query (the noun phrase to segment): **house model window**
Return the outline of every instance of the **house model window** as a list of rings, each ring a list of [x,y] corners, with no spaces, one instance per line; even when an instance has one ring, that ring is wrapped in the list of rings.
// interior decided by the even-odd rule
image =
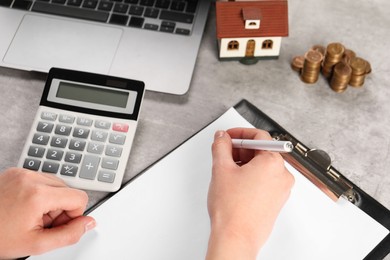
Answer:
[[[238,50],[239,46],[239,42],[234,40],[232,42],[231,40],[228,44],[228,50]]]
[[[273,41],[271,40],[267,40],[263,41],[262,45],[262,49],[272,49],[273,47]]]
[[[250,7],[243,7],[242,10],[243,19],[245,22],[245,29],[258,29],[260,28],[261,14],[259,9],[258,8]]]

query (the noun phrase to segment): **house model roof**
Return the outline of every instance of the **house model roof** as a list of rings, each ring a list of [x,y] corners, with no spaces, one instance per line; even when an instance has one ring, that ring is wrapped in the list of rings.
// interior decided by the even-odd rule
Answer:
[[[288,36],[288,7],[287,0],[260,0],[256,1],[250,1],[224,2],[216,1],[216,20],[217,38],[256,37],[279,37]],[[252,19],[254,14],[260,17],[261,22],[260,29],[245,29],[245,23],[244,14],[250,16]]]
[[[261,20],[261,15],[260,10],[259,8],[249,7],[243,7],[242,10],[242,15],[244,20]]]

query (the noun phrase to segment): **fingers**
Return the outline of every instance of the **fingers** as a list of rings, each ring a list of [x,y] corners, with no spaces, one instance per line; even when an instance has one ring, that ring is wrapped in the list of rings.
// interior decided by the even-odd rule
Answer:
[[[254,128],[234,128],[226,131],[218,131],[215,133],[213,147],[212,145],[213,157],[213,164],[224,165],[229,165],[226,163],[239,162],[244,164],[250,161],[255,155],[263,153],[261,151],[257,151],[249,149],[232,149],[231,138],[242,139],[249,139],[268,140],[272,140],[272,139],[268,132]]]
[[[48,251],[58,248],[73,244],[79,241],[82,235],[87,231],[95,227],[96,223],[92,217],[86,216],[81,216],[71,220],[67,224],[47,229],[42,229],[36,233],[36,242],[31,250],[32,254],[36,255]]]
[[[52,175],[41,173],[39,173],[25,169],[19,168],[11,168],[5,172],[15,181],[14,186],[26,190],[30,193],[29,199],[31,200],[29,205],[35,205],[34,207],[41,209],[43,213],[50,213],[50,217],[54,218],[63,211],[66,211],[67,215],[71,218],[77,217],[83,214],[88,200],[88,196],[84,191],[70,188],[60,179]],[[50,219],[44,221],[45,225],[50,222]]]
[[[68,217],[73,218],[80,216],[83,214],[88,201],[88,195],[83,191],[75,189],[65,187],[63,188],[49,188],[44,191],[49,199],[47,199],[42,207],[45,212],[54,212],[58,210],[62,210],[65,211]]]
[[[42,191],[42,196],[47,198],[42,206],[42,212],[48,212],[43,217],[43,224],[51,228],[42,228],[36,231],[36,242],[33,246],[32,250],[33,254],[39,254],[53,249],[58,248],[76,243],[86,231],[92,229],[96,224],[94,218],[87,216],[83,216],[84,211],[88,201],[88,195],[83,191],[66,187],[48,187]]]
[[[225,165],[230,163],[234,163],[232,155],[232,145],[230,136],[224,131],[217,131],[214,136],[214,141],[212,147],[212,151],[213,165]]]
[[[88,201],[88,196],[84,191],[70,188],[69,189],[62,180],[48,174],[44,174],[18,168],[11,168],[4,174],[7,174],[6,178],[10,178],[10,183],[13,187],[17,187],[21,192],[24,191],[21,196],[25,196],[24,201],[30,209],[36,212],[39,211],[44,215],[49,214],[43,218],[43,226],[47,226],[51,224],[51,219],[55,219],[64,210],[70,218],[78,217],[83,214]]]
[[[227,132],[231,137],[233,139],[240,139],[261,140],[272,140],[272,138],[268,132],[266,131],[255,128],[235,128],[227,130]],[[233,155],[234,161],[238,161],[242,163],[243,164],[245,164],[251,160],[257,155],[259,155],[266,152],[264,151],[248,149],[234,149],[233,151]]]
[[[43,253],[49,250],[71,244],[77,242],[85,231],[94,227],[95,223],[94,218],[83,216],[84,211],[88,201],[88,195],[83,191],[70,188],[60,179],[52,175],[39,173],[25,169],[15,168],[11,168],[0,175],[0,187],[3,193],[1,204],[8,209],[1,214],[2,224],[2,231],[7,241],[7,245],[3,246],[4,239],[2,240],[0,248],[10,248],[9,253],[18,255]]]

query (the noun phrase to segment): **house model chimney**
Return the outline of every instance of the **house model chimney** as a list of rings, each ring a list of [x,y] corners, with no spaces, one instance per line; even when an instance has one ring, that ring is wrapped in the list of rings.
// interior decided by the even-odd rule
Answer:
[[[246,7],[242,8],[242,13],[243,19],[245,23],[245,29],[258,29],[260,28],[261,16],[260,10],[256,8],[252,7]]]

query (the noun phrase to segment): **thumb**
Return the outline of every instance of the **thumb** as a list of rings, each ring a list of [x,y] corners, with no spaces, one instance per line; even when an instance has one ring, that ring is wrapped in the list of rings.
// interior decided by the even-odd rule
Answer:
[[[220,130],[215,133],[214,137],[214,141],[212,146],[212,150],[213,164],[223,164],[234,161],[233,160],[232,151],[232,144],[230,136],[224,131]]]
[[[88,216],[80,216],[69,221],[68,223],[48,229],[43,229],[39,236],[36,240],[37,247],[36,248],[37,252],[33,252],[36,254],[41,254],[47,251],[77,243],[85,232],[92,229],[96,226],[96,222],[92,217]]]

